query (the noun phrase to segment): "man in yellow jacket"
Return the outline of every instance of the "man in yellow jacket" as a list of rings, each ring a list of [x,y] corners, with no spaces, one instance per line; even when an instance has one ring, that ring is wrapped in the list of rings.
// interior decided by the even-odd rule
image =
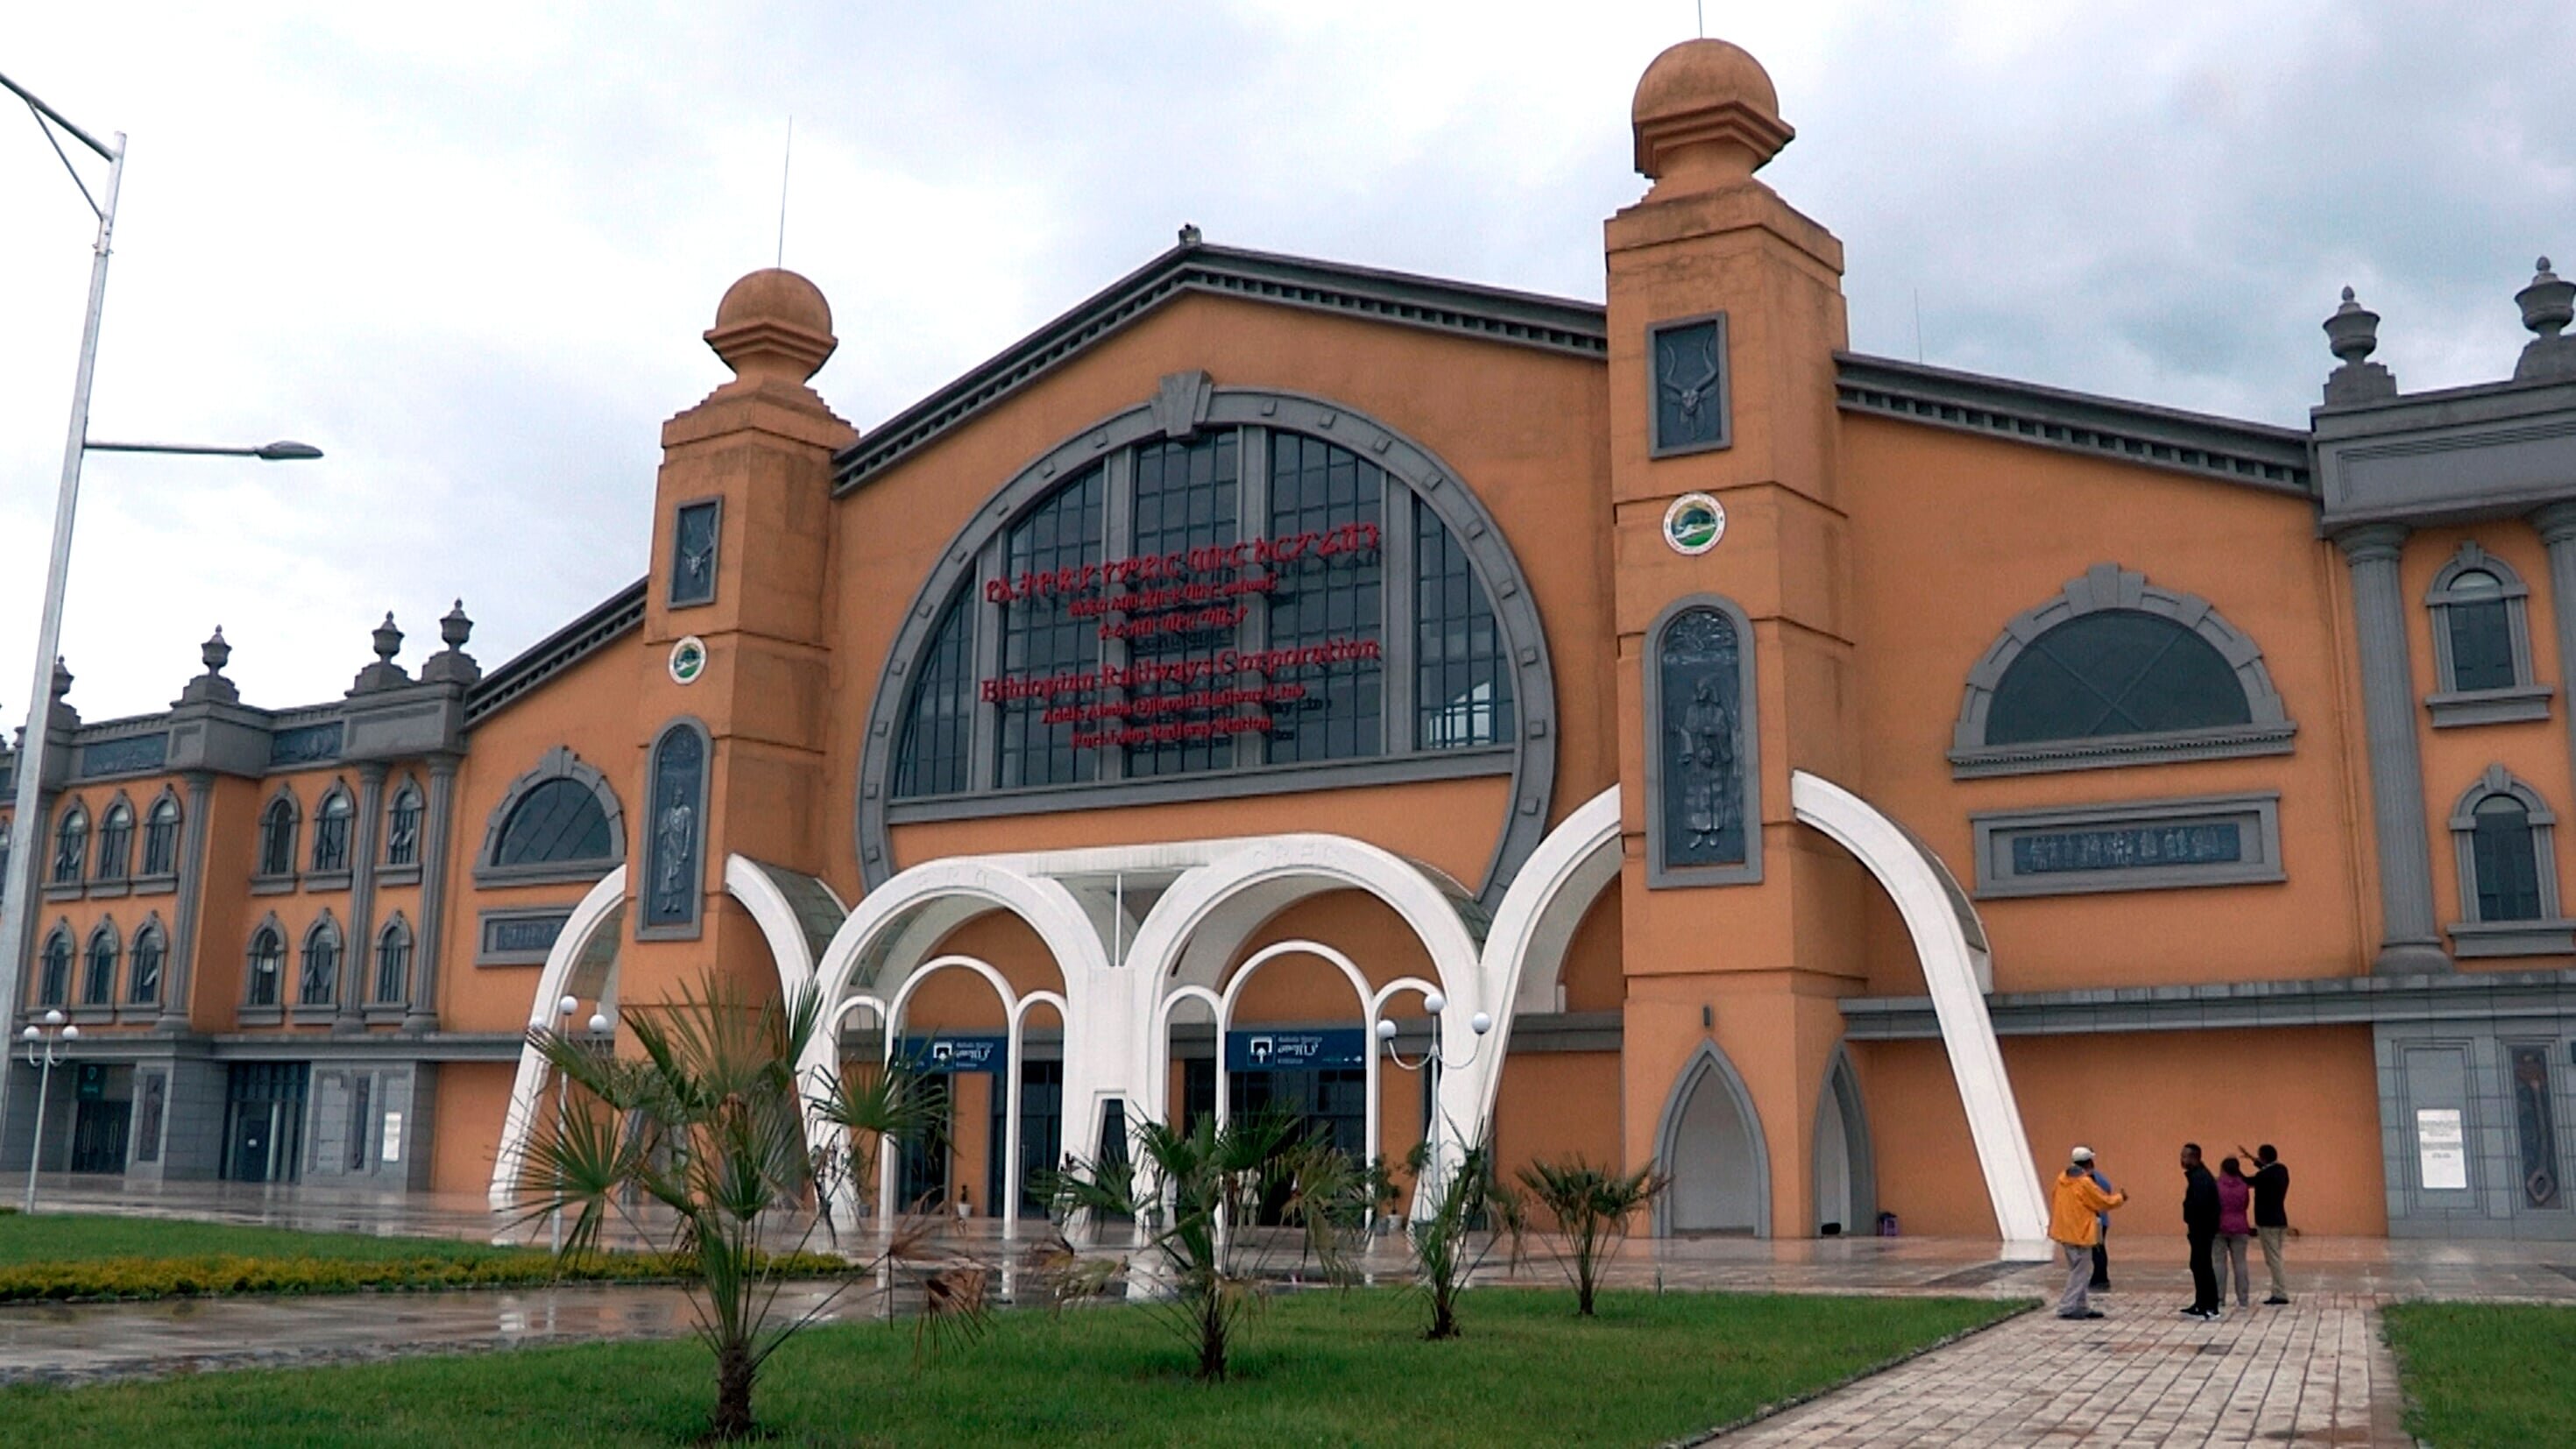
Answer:
[[[2068,1269],[2067,1285],[2058,1305],[2057,1316],[2063,1319],[2097,1319],[2105,1316],[2088,1305],[2088,1289],[2093,1270],[2092,1249],[2100,1237],[2103,1215],[2125,1203],[2126,1193],[2107,1192],[2094,1181],[2095,1154],[2088,1147],[2078,1146],[2071,1150],[2070,1163],[2053,1185],[2050,1237],[2059,1245]]]

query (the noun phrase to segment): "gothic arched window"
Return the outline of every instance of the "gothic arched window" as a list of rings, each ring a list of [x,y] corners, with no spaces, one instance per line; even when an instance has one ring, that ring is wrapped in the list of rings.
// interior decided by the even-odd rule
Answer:
[[[264,810],[261,820],[259,842],[258,874],[263,877],[288,877],[295,874],[298,813],[292,794],[282,789]]]
[[[47,939],[42,952],[38,985],[37,1006],[60,1007],[68,1004],[74,947],[68,926],[58,925]]]
[[[120,797],[111,804],[101,817],[94,879],[104,883],[126,880],[131,860],[131,849],[134,830],[134,813],[129,802]]]
[[[2473,542],[2465,542],[2436,575],[2426,597],[2435,649],[2436,689],[2426,700],[2433,724],[2442,727],[2547,718],[2551,688],[2535,681],[2526,614],[2527,588],[2511,566]]]
[[[488,816],[483,846],[475,867],[477,881],[487,885],[600,879],[624,856],[625,830],[617,799],[605,776],[562,745],[547,750],[534,767],[518,777]]]
[[[121,953],[120,943],[111,925],[103,921],[91,934],[81,983],[80,1004],[87,1007],[103,1007],[113,1004],[116,970]]]
[[[88,816],[78,803],[74,801],[58,825],[50,883],[59,886],[77,886],[83,879],[87,863],[89,828]]]
[[[422,814],[422,799],[417,789],[407,782],[395,792],[388,810],[385,863],[388,867],[406,867],[419,865],[420,833]]]
[[[285,952],[283,936],[275,925],[264,923],[253,934],[246,954],[245,971],[245,1002],[248,1006],[273,1008],[279,1005]]]
[[[297,1005],[310,1007],[336,1004],[343,944],[337,926],[326,916],[309,929],[303,943],[297,998]]]
[[[398,912],[381,930],[377,938],[373,1001],[378,1004],[402,1004],[407,998],[413,941],[407,922]]]
[[[174,796],[166,793],[152,805],[145,819],[142,874],[146,876],[168,876],[176,873],[182,809]]]
[[[315,834],[313,838],[312,870],[318,874],[340,874],[348,871],[354,805],[347,789],[334,786],[320,801],[315,812]]]
[[[2462,920],[2449,926],[2456,954],[2465,957],[2560,954],[2576,951],[2576,921],[2563,920],[2554,856],[2554,815],[2536,790],[2494,764],[2458,799],[2448,823],[2453,836]]]
[[[129,978],[128,1001],[137,1005],[158,1003],[161,997],[163,973],[167,956],[166,937],[157,921],[148,921],[138,932],[133,946]]]

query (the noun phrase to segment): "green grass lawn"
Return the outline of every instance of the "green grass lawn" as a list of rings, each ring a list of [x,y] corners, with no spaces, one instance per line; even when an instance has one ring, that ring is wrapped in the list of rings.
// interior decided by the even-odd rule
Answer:
[[[1150,1313],[1126,1307],[1000,1314],[982,1340],[949,1349],[916,1367],[907,1323],[814,1329],[773,1359],[755,1403],[771,1443],[794,1445],[1014,1445],[1292,1449],[1296,1446],[1650,1445],[1708,1428],[2014,1311],[1988,1301],[1693,1294],[1605,1293],[1597,1322],[1575,1319],[1569,1292],[1494,1289],[1467,1297],[1462,1341],[1424,1343],[1420,1302],[1394,1290],[1295,1294],[1276,1300],[1247,1327],[1230,1382],[1204,1386],[1186,1378],[1190,1355]],[[0,1389],[0,1442],[58,1445],[534,1445],[674,1445],[703,1432],[712,1391],[708,1356],[692,1341],[551,1348],[328,1369],[238,1372],[86,1389]]]
[[[0,1266],[125,1258],[157,1259],[226,1256],[261,1258],[317,1258],[341,1261],[381,1261],[429,1258],[470,1263],[526,1251],[455,1240],[371,1236],[100,1215],[12,1213],[0,1216]]]
[[[2536,1449],[2540,1446],[2576,1444],[2576,1307],[2453,1303],[2402,1303],[2383,1312],[2387,1335],[2398,1359],[2409,1406],[2407,1428],[2434,1449]]]

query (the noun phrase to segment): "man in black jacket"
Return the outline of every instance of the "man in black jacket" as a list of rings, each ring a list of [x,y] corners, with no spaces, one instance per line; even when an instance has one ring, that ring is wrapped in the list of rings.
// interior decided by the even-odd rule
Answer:
[[[2187,1181],[2183,1209],[2194,1289],[2194,1304],[2180,1312],[2185,1316],[2211,1321],[2221,1317],[2219,1287],[2211,1253],[2219,1230],[2221,1207],[2214,1177],[2203,1164],[2201,1147],[2196,1143],[2185,1143],[2179,1160]]]

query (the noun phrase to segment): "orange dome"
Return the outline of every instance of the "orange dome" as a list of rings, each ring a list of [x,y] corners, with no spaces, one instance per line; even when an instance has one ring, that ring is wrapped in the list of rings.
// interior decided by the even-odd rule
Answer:
[[[1726,41],[1703,38],[1682,42],[1667,49],[1648,66],[1637,87],[1632,106],[1636,169],[1650,178],[1662,178],[1669,162],[1693,152],[1712,163],[1711,178],[1721,174],[1748,175],[1772,158],[1795,134],[1780,120],[1777,93],[1765,69],[1747,50]]]
[[[829,305],[818,287],[800,274],[777,267],[750,272],[731,286],[720,301],[714,328],[721,331],[745,324],[767,322],[827,335],[833,330]]]

